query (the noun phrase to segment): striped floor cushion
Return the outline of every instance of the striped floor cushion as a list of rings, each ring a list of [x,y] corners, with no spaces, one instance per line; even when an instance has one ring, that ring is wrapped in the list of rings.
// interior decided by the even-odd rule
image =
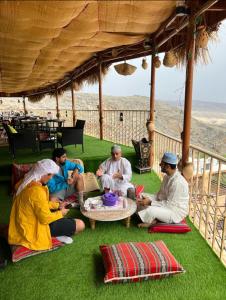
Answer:
[[[50,251],[55,250],[64,245],[64,244],[57,240],[56,238],[52,237],[52,248],[47,250],[39,251],[37,251],[31,250],[23,246],[11,246],[12,257],[12,261],[15,262],[17,262],[28,257],[40,254],[45,252],[49,252]]]
[[[144,186],[142,185],[137,185],[136,188],[135,193],[137,198],[139,198],[141,193],[143,193],[144,189]]]
[[[104,282],[107,283],[111,282],[115,283],[122,282],[134,282],[151,279],[157,279],[184,272],[183,268],[177,261],[165,245],[163,241],[158,241],[154,242],[135,242],[121,243],[113,245],[100,245],[100,251],[101,251],[105,269],[105,273]]]
[[[180,223],[174,224],[171,223],[171,224],[159,222],[149,228],[149,233],[155,233],[159,232],[164,233],[186,233],[191,231],[191,228],[187,225],[186,220],[182,220]]]

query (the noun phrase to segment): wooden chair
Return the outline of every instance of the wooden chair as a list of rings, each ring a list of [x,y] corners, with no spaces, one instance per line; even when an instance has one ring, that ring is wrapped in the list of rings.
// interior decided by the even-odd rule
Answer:
[[[74,144],[76,146],[77,144],[81,144],[82,146],[82,150],[84,153],[83,136],[83,129],[78,129],[74,127],[60,127],[62,128],[58,128],[57,135],[57,144],[58,146],[58,142],[63,148],[65,146]]]

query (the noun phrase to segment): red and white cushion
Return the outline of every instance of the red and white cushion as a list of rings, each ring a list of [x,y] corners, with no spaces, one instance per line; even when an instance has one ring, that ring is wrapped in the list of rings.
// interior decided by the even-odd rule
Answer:
[[[149,228],[149,233],[155,233],[159,232],[164,233],[186,233],[191,231],[191,228],[187,225],[186,220],[183,220],[179,223],[165,223],[159,222]]]
[[[52,237],[52,247],[51,249],[39,251],[31,250],[23,246],[11,246],[12,258],[12,262],[17,262],[28,257],[40,254],[45,252],[49,252],[50,251],[55,250],[64,245],[64,244],[57,240],[56,238]]]
[[[157,241],[155,242],[133,242],[121,243],[113,245],[100,245],[100,251],[101,251],[106,273],[105,272],[104,283],[115,282],[113,283],[122,282],[133,282],[151,279],[156,279],[184,272],[183,268],[177,261],[165,245],[163,241]]]
[[[145,192],[144,191],[144,186],[142,185],[137,185],[135,189],[136,198],[139,198],[141,193]]]

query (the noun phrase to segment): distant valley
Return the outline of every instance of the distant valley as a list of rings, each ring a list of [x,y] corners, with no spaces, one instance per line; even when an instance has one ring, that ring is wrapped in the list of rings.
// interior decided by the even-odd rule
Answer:
[[[214,103],[198,101],[193,102],[192,120],[191,143],[198,146],[219,154],[224,155],[226,154],[226,104],[222,103]],[[171,136],[179,138],[183,127],[183,104],[170,101],[156,101],[155,112],[155,117],[156,129]],[[117,97],[104,95],[103,98],[103,109],[114,110],[114,109],[121,110],[149,110],[149,98],[141,96]],[[98,94],[76,93],[76,106],[78,110],[96,110],[98,106]],[[33,111],[36,115],[36,111],[40,109],[48,111],[48,110],[56,108],[55,98],[46,97],[38,103],[31,103],[27,101],[26,105],[29,112]],[[3,102],[0,106],[0,111],[4,110],[23,110],[22,102],[18,103],[18,99],[12,99],[2,98]],[[60,109],[65,110],[71,110],[71,94],[67,91],[59,100]]]

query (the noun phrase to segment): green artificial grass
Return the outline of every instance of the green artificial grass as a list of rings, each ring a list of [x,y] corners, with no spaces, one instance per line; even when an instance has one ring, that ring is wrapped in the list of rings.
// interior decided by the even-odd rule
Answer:
[[[70,216],[82,218],[86,224],[86,230],[81,234],[74,237],[74,243],[57,250],[26,259],[15,264],[9,263],[6,269],[0,272],[0,299],[104,299],[135,299],[171,300],[179,299],[225,299],[226,293],[226,271],[224,267],[194,227],[189,223],[192,228],[192,232],[185,234],[148,234],[146,229],[140,229],[136,228],[137,218],[133,217],[130,229],[126,228],[121,222],[97,222],[95,231],[91,230],[87,220],[76,210],[70,210]],[[113,284],[103,284],[104,271],[99,248],[100,244],[110,244],[128,241],[156,241],[163,240],[184,268],[187,273],[160,280],[151,280],[139,283]],[[84,160],[86,170],[94,171],[100,162],[104,160],[108,155],[111,143],[99,140],[89,137],[85,137],[85,154],[81,153],[80,149],[72,146],[67,147],[69,157],[78,157]],[[8,222],[11,203],[7,178],[10,174],[10,167],[11,161],[6,149],[0,148],[0,171],[1,176],[0,189],[0,222]],[[157,191],[160,183],[158,177],[153,172],[140,175],[133,173],[133,182],[145,185],[145,191],[152,193]],[[19,153],[17,162],[31,162],[43,158],[50,157],[50,151],[47,150],[40,154],[33,154],[28,151]],[[135,158],[133,148],[123,147],[124,156],[128,157],[133,162]],[[3,168],[6,173],[1,173]]]

